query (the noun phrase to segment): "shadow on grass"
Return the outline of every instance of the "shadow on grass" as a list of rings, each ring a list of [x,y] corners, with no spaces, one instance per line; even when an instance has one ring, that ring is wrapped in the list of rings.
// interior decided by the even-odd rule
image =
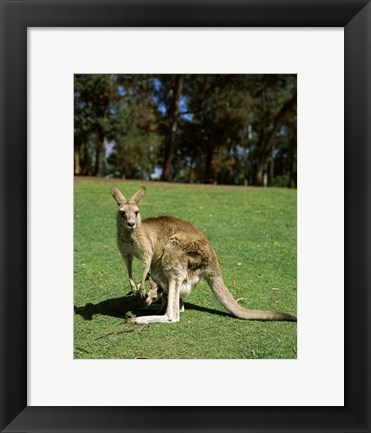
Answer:
[[[194,310],[211,314],[227,317],[234,317],[232,314],[225,312],[212,309],[205,307],[199,306],[191,303],[185,302],[184,301],[185,310]]]
[[[75,315],[76,313],[86,320],[92,320],[94,315],[104,315],[123,319],[132,316],[128,313],[132,313],[143,316],[156,314],[156,310],[153,310],[158,306],[154,304],[152,309],[146,309],[142,302],[133,296],[126,296],[118,298],[114,298],[103,301],[96,304],[88,303],[84,306],[80,307],[74,306]],[[184,303],[186,310],[194,310],[222,316],[233,317],[231,314],[200,306],[194,304],[188,303]]]
[[[75,315],[76,313],[86,320],[92,320],[94,315],[104,315],[123,319],[129,317],[128,313],[136,311],[139,309],[139,304],[138,299],[133,296],[123,296],[125,297],[114,298],[103,301],[96,304],[88,303],[84,306],[80,307],[74,306]]]

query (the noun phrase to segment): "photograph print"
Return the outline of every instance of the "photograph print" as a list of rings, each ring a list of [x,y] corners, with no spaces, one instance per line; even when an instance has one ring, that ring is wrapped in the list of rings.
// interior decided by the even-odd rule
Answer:
[[[74,359],[297,359],[297,74],[75,74],[74,82]]]

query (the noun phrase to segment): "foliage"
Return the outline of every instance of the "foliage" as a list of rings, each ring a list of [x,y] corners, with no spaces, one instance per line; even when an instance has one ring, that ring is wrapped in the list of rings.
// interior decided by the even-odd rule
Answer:
[[[124,317],[135,313],[134,297],[128,296],[130,289],[125,268],[116,245],[116,206],[110,194],[113,180],[75,178],[75,220],[74,297],[75,311],[74,342],[75,358],[146,358],[195,359],[296,358],[296,323],[246,321],[234,318],[220,305],[205,282],[199,283],[185,301],[185,310],[178,324],[155,324],[146,326],[123,324]],[[277,310],[295,314],[296,306],[296,190],[270,188],[260,189],[243,187],[162,183],[146,183],[147,195],[140,205],[143,217],[164,214],[180,217],[192,222],[206,234],[217,253],[225,282],[235,299],[246,298],[246,307]],[[140,187],[140,183],[127,182],[119,185],[128,197]],[[136,259],[134,265],[135,280],[140,281],[141,265]]]
[[[272,186],[275,176],[289,176],[289,186],[296,185],[296,76],[292,75],[174,74],[133,74],[129,75],[75,75],[75,154],[81,158],[75,174],[102,174],[113,173],[126,178],[149,178],[156,169],[162,173],[163,180],[227,184],[244,184],[263,185],[265,175]]]
[[[114,95],[114,81],[111,75],[80,74],[75,76],[74,101],[74,120],[75,142],[75,170],[84,174],[88,174],[101,175],[102,161],[104,149],[104,139],[108,139],[112,137],[112,119],[113,115],[112,102],[112,98]],[[95,150],[94,161],[94,166],[92,166],[93,158],[91,154],[93,149]],[[90,145],[94,139],[95,146]]]

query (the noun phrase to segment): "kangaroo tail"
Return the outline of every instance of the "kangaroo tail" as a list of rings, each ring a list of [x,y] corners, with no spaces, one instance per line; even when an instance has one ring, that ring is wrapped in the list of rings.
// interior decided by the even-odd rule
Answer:
[[[297,317],[284,313],[271,311],[255,310],[245,308],[238,304],[236,300],[234,299],[225,285],[221,276],[212,276],[207,279],[208,283],[219,302],[233,315],[238,318],[246,320],[254,320],[277,321],[297,321]]]

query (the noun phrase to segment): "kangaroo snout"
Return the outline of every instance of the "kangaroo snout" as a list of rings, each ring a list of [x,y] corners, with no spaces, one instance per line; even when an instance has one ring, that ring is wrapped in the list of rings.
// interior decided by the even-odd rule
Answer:
[[[134,221],[127,221],[127,225],[129,229],[134,229],[136,224]]]

